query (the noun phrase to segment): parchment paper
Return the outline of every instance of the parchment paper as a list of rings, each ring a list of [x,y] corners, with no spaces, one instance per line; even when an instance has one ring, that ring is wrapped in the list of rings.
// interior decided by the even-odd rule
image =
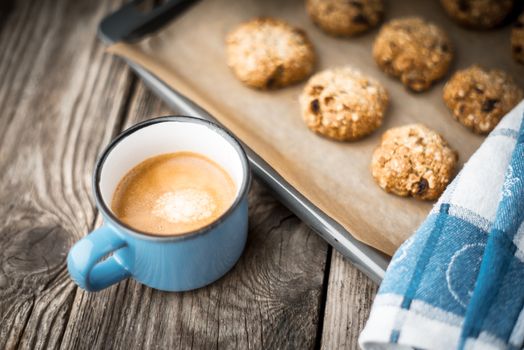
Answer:
[[[115,44],[109,51],[140,64],[172,87],[204,108],[260,155],[291,184],[317,206],[359,239],[384,252],[391,255],[400,244],[411,235],[430,210],[432,203],[398,197],[385,193],[374,183],[369,169],[372,152],[379,142],[380,135],[388,128],[414,122],[421,122],[441,133],[460,154],[459,170],[484,138],[473,134],[454,120],[442,102],[442,81],[428,92],[417,94],[407,92],[398,81],[388,77],[377,68],[372,58],[371,49],[377,29],[356,38],[334,38],[325,34],[313,25],[306,14],[303,1],[251,0],[202,0],[159,32],[134,44]],[[306,30],[315,46],[318,57],[317,71],[325,68],[349,64],[381,81],[390,93],[391,103],[383,125],[377,132],[361,141],[349,143],[331,141],[310,132],[302,122],[297,100],[304,83],[275,91],[257,91],[244,86],[236,79],[226,65],[224,42],[225,35],[238,24],[255,16],[272,16],[282,18]],[[395,0],[387,3],[386,20],[409,15],[419,15],[442,26],[448,33],[454,44],[457,57],[451,71],[477,63],[506,70],[523,86],[524,67],[512,62],[509,40],[510,27],[489,31],[470,31],[459,27],[446,16],[437,1]]]

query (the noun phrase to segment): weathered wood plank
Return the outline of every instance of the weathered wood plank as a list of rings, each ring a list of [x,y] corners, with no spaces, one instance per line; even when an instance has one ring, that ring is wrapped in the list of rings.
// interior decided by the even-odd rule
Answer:
[[[334,251],[331,261],[323,323],[323,329],[321,341],[321,348],[326,350],[337,349],[358,349],[358,335],[363,328],[368,317],[372,302],[378,288],[378,286],[367,277],[348,262],[338,252]]]
[[[321,240],[278,203],[256,182],[251,193],[251,232],[245,254],[231,273],[212,286],[190,293],[161,293],[128,281],[95,295],[75,289],[65,270],[65,256],[70,245],[93,227],[96,216],[91,197],[90,178],[94,161],[101,148],[120,125],[122,113],[129,107],[126,125],[147,117],[170,114],[169,110],[139,83],[131,105],[125,104],[131,78],[124,66],[104,54],[94,35],[99,18],[117,5],[68,1],[26,1],[1,8],[0,45],[0,111],[0,196],[0,214],[5,220],[0,226],[0,348],[70,348],[183,347],[206,348],[231,347],[252,348],[269,347],[282,348],[291,347],[310,348],[315,345],[319,320],[323,277],[327,247]],[[323,347],[353,346],[358,332],[335,328],[363,319],[353,312],[331,322],[330,317],[342,312],[339,306],[360,305],[353,300],[331,297],[338,289],[331,278],[325,314]],[[337,254],[330,269],[337,270]],[[350,275],[345,281],[359,280]],[[336,343],[329,343],[329,338],[338,339]]]
[[[137,348],[192,348],[203,349],[226,348],[313,348],[316,338],[327,245],[285,208],[281,205],[261,186],[255,180],[250,195],[250,232],[246,249],[239,263],[223,278],[210,286],[196,291],[184,293],[163,293],[140,285],[133,281],[126,281],[97,294],[88,293],[78,290],[63,343],[63,348],[99,348],[106,347],[122,349]],[[172,113],[139,82],[125,126],[143,119]]]
[[[123,64],[104,54],[95,36],[97,23],[103,15],[118,5],[113,1],[101,2],[50,0],[34,1],[9,1],[9,6],[1,5],[0,48],[0,195],[0,300],[0,348],[56,348],[60,344],[74,299],[76,287],[66,274],[65,259],[69,246],[91,228],[96,216],[90,196],[90,173],[101,146],[108,142],[121,115],[132,75]]]

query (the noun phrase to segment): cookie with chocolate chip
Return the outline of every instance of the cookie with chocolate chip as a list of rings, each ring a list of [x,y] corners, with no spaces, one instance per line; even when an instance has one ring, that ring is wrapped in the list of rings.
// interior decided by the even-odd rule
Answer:
[[[511,44],[512,52],[514,60],[520,63],[524,64],[524,13],[522,13],[514,24],[512,29],[511,36]]]
[[[419,92],[429,89],[434,82],[442,78],[447,72],[453,57],[453,51],[451,43],[447,35],[441,28],[418,17],[412,17],[393,20],[383,26],[375,39],[373,46],[373,57],[380,68],[389,75],[399,78],[406,87],[413,91]]]
[[[441,135],[421,124],[413,124],[390,129],[383,134],[380,145],[373,153],[371,165],[372,175],[378,185],[387,192],[402,196],[408,196],[425,200],[433,200],[438,198],[451,180],[458,158],[457,153],[452,149]]]
[[[359,139],[371,133],[380,126],[387,108],[389,98],[386,89],[377,81],[348,66],[322,71],[310,78],[300,97],[300,102],[303,119],[308,127],[313,131],[329,138],[342,141],[351,141]]]
[[[450,110],[454,118],[467,127],[476,133],[483,134],[489,133],[496,126],[503,116],[511,110],[523,97],[523,91],[516,85],[511,77],[503,71],[494,69],[487,70],[477,65],[456,72],[446,84],[443,90],[443,98],[446,105]]]
[[[327,33],[336,36],[353,36],[364,32],[376,26],[381,21],[384,11],[384,5],[383,0],[307,0],[306,5],[307,11],[312,21]]]
[[[307,78],[313,70],[315,61],[315,54],[312,44],[303,30],[296,28],[281,20],[270,18],[257,18],[240,25],[227,35],[226,41],[227,63],[238,79],[248,86],[261,89],[271,89],[284,87]]]
[[[441,0],[441,3],[448,15],[458,23],[467,27],[479,29],[487,29],[495,27],[503,22],[510,12],[513,6],[514,0]]]

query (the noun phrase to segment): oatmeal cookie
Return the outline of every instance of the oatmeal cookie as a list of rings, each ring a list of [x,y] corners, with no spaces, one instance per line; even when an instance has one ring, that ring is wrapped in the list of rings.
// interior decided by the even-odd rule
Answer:
[[[228,34],[226,41],[227,63],[239,80],[249,86],[262,89],[269,89],[283,87],[305,79],[312,72],[315,61],[315,55],[313,47],[305,32],[292,26],[281,20],[269,18],[256,18],[241,25]]]
[[[306,4],[307,12],[314,23],[327,33],[336,36],[350,36],[362,33],[374,27],[381,21],[384,11],[384,4],[382,0],[307,0]]]
[[[501,24],[510,12],[513,6],[513,0],[441,0],[442,5],[449,16],[458,23],[467,27],[479,29],[489,29]]]
[[[514,23],[513,28],[511,34],[511,44],[512,52],[514,60],[520,63],[524,64],[524,12],[519,16],[518,20]]]
[[[410,196],[425,200],[433,200],[438,198],[452,178],[453,172],[458,159],[458,155],[439,134],[420,124],[413,124],[390,129],[383,134],[380,145],[373,153],[371,166],[373,177],[379,186],[386,191],[401,196]]]
[[[427,90],[436,81],[444,76],[448,70],[453,57],[452,45],[445,32],[435,25],[427,22],[420,18],[414,17],[393,20],[383,26],[376,38],[373,47],[373,57],[380,68],[388,74],[399,78],[404,85],[410,89],[417,92]]]
[[[450,110],[455,119],[476,133],[483,134],[489,133],[498,123],[502,117],[514,107],[523,98],[523,92],[513,81],[509,75],[502,71],[498,70],[486,70],[476,65],[456,72],[446,84],[443,90],[443,98],[445,103]]]
[[[299,99],[303,118],[306,124],[312,131],[333,139],[343,141],[353,141],[368,135],[381,125],[389,100],[387,91],[379,82],[366,76],[350,67],[340,67],[319,72],[310,78]]]

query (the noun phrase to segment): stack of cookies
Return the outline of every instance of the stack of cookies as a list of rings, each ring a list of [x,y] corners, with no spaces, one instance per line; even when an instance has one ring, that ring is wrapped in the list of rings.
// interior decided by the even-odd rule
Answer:
[[[387,111],[389,102],[388,92],[380,82],[365,75],[350,66],[336,67],[319,72],[310,77],[314,70],[316,55],[313,44],[304,31],[282,20],[271,18],[257,18],[237,26],[226,38],[227,62],[237,78],[247,86],[261,90],[282,88],[309,78],[299,99],[303,119],[308,128],[319,135],[338,141],[356,141],[372,133],[381,126]],[[454,174],[458,156],[441,135],[421,124],[412,124],[391,129],[385,132],[371,159],[372,176],[380,187],[389,193],[426,200],[435,200],[443,192]],[[443,29],[419,17],[397,18],[384,24],[376,36],[370,52],[379,69],[388,75],[399,79],[409,92],[416,93],[426,91],[448,74],[454,57],[453,43]],[[487,134],[497,125],[501,118],[523,98],[524,94],[507,73],[497,69],[485,69],[472,62],[472,66],[454,73],[443,88],[443,99],[453,118],[475,133]],[[383,0],[306,0],[305,7],[312,21],[327,34],[340,37],[351,37],[362,34],[379,25],[384,16],[385,9]],[[514,6],[513,0],[441,0],[442,6],[448,15],[459,24],[469,28],[486,30],[502,24]],[[524,13],[515,23],[511,37],[512,56],[517,62],[524,63]]]

